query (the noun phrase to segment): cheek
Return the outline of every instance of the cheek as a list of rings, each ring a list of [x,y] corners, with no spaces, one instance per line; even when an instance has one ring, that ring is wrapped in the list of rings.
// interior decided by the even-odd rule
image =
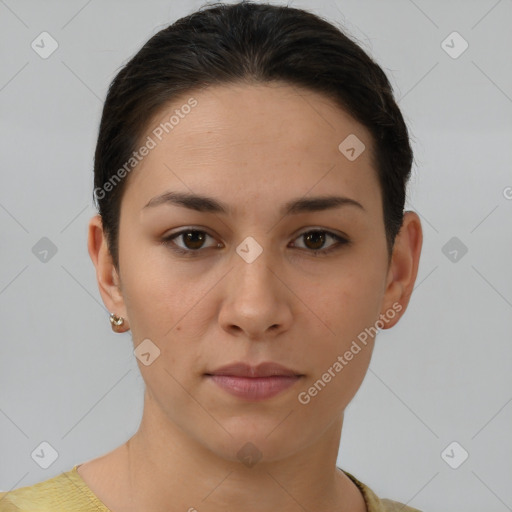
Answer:
[[[318,384],[324,397],[321,401],[332,402],[333,407],[346,397],[348,402],[361,383],[369,365],[374,341],[370,327],[374,326],[379,314],[382,297],[377,292],[381,278],[378,272],[373,272],[366,267],[364,272],[348,271],[337,275],[337,279],[331,279],[329,284],[311,288],[315,291],[308,294],[304,301],[309,307],[305,320],[306,324],[305,329],[310,333],[309,340],[304,340],[304,349],[307,353],[308,366],[312,371],[313,377],[307,384],[321,380]],[[323,385],[330,390],[323,392]]]
[[[322,292],[308,298],[308,304],[313,304],[316,315],[308,312],[309,339],[303,340],[303,345],[309,370],[309,377],[298,391],[297,400],[301,407],[314,409],[318,419],[328,421],[334,412],[344,410],[359,388],[368,370],[374,345],[374,339],[364,330],[373,325],[378,317],[379,304],[373,282],[354,278],[346,281],[340,279],[336,284],[329,287],[322,287]]]
[[[334,354],[325,365],[319,365],[315,374],[304,382],[303,386],[298,390],[297,399],[298,404],[302,407],[315,410],[315,417],[322,422],[321,418],[326,422],[345,409],[357,392],[366,374],[370,362],[373,345],[369,342],[366,346],[357,342],[352,347],[354,351],[348,350],[350,354],[350,361],[346,357],[346,352]]]
[[[183,271],[183,264],[175,263],[166,255],[165,248],[152,246],[148,248],[139,247],[131,252],[128,242],[125,254],[130,254],[122,264],[123,278],[123,295],[127,306],[132,332],[143,338],[148,337],[163,341],[180,331],[180,319],[186,318],[195,305],[206,292],[206,285],[204,277],[199,273],[190,275]]]
[[[366,328],[374,324],[378,317],[380,310],[382,298],[381,289],[382,275],[375,269],[367,267],[363,269],[357,269],[345,270],[336,274],[332,274],[329,280],[316,286],[309,287],[310,292],[303,295],[303,301],[309,309],[308,316],[310,325],[314,325],[322,344],[336,350],[340,350]]]
[[[196,272],[192,274],[183,271],[183,266],[171,264],[169,259],[161,254],[157,257],[140,259],[132,258],[126,266],[126,275],[124,279],[124,292],[135,349],[144,339],[149,339],[160,351],[157,359],[148,367],[138,361],[142,376],[149,386],[155,390],[155,395],[180,395],[182,391],[178,382],[192,386],[192,371],[205,366],[204,341],[208,339],[208,329],[212,328],[212,316],[214,309],[211,302],[211,289],[219,281],[220,276]]]

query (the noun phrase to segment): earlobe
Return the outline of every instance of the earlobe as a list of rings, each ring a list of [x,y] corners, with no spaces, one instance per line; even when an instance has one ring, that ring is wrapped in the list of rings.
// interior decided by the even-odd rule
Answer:
[[[101,216],[99,214],[90,219],[88,231],[88,248],[89,254],[95,266],[98,286],[104,303],[109,312],[115,313],[119,317],[124,317],[123,330],[129,329],[126,314],[126,310],[123,296],[121,292],[121,283],[111,255],[108,246],[105,234],[103,228]]]
[[[400,304],[399,314],[393,315],[393,319],[388,322],[384,328],[391,328],[397,323],[406,310],[413,290],[417,275],[423,239],[421,223],[419,216],[414,211],[405,211],[401,229],[396,238],[393,250],[392,259],[388,272],[386,289],[383,304],[384,308],[381,312],[381,315],[385,315],[391,309],[398,309],[392,305]]]

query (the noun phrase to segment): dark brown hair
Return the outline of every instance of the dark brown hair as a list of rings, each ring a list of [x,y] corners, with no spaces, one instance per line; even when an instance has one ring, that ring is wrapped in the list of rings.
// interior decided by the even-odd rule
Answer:
[[[102,220],[114,266],[119,270],[118,240],[121,199],[128,179],[121,179],[127,172],[119,172],[133,156],[155,115],[172,101],[196,89],[215,84],[282,81],[324,94],[367,128],[372,135],[374,148],[373,157],[381,190],[388,256],[391,256],[395,238],[402,225],[407,183],[410,176],[413,157],[407,128],[385,73],[361,48],[338,28],[315,14],[296,8],[243,1],[228,5],[220,3],[204,6],[200,10],[180,19],[157,33],[128,61],[110,84],[102,114],[94,161],[94,199]]]

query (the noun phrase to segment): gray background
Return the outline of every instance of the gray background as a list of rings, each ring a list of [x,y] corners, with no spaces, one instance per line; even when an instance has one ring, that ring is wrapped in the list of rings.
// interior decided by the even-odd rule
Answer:
[[[296,1],[288,5],[306,8],[342,25],[386,71],[411,132],[416,159],[407,205],[422,217],[424,244],[416,286],[407,312],[395,328],[380,332],[368,374],[346,414],[338,463],[372,488],[379,496],[397,499],[423,510],[512,511],[512,372],[512,270],[512,170],[512,0],[450,1]],[[100,113],[108,85],[122,65],[153,33],[204,4],[196,1],[0,1],[0,31],[2,63],[0,70],[1,146],[0,226],[1,230],[0,318],[2,335],[0,369],[0,488],[4,491],[42,481],[114,449],[136,432],[142,412],[143,384],[132,350],[130,334],[114,335],[97,287],[94,267],[86,250],[87,223],[95,212],[92,202],[92,164]],[[60,46],[45,60],[30,47],[43,30],[49,32]],[[465,52],[453,59],[441,44],[455,30],[470,44]],[[58,251],[44,263],[32,251],[43,236],[51,240]],[[36,456],[45,441],[55,449],[59,457],[45,470]],[[470,456],[457,470],[447,465],[461,461],[461,448],[444,450],[455,440]],[[458,260],[451,256],[453,237],[458,237]],[[448,41],[453,53],[461,48],[461,40]]]

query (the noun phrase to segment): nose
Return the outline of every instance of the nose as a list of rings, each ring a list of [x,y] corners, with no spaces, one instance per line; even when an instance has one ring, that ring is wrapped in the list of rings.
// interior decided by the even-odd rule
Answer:
[[[254,340],[272,338],[289,329],[292,321],[292,306],[293,294],[279,274],[278,266],[273,264],[267,256],[268,252],[264,250],[255,261],[249,263],[237,255],[235,257],[234,268],[229,272],[224,291],[225,295],[219,314],[219,323],[223,329],[233,335]]]

